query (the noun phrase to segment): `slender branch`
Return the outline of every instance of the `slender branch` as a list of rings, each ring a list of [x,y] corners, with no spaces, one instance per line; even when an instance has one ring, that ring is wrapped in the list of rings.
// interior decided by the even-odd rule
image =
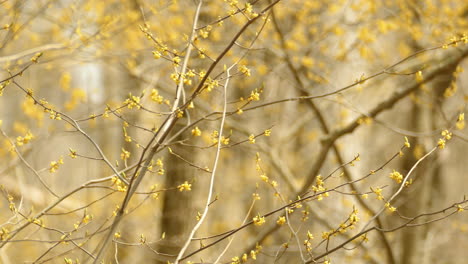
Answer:
[[[13,61],[21,59],[27,57],[31,57],[35,54],[39,52],[43,52],[47,51],[64,49],[65,47],[63,44],[59,43],[55,43],[51,44],[48,44],[37,47],[23,51],[22,51],[18,53],[6,56],[0,57],[0,63],[10,62]]]
[[[212,199],[214,187],[214,182],[217,170],[222,143],[222,138],[226,116],[227,104],[227,90],[229,82],[231,76],[230,71],[235,64],[234,63],[231,67],[226,70],[227,77],[224,86],[224,99],[223,110],[224,114],[222,117],[219,129],[217,150],[216,151],[213,167],[211,171],[210,183],[208,191],[208,194],[205,207],[201,216],[197,223],[191,231],[187,239],[179,253],[175,261],[175,264],[178,264],[182,258],[191,242],[196,232],[202,225],[208,213],[210,204]]]
[[[6,137],[9,141],[11,145],[14,149],[16,153],[20,159],[24,164],[37,178],[46,190],[50,193],[57,198],[59,197],[44,181],[37,171],[25,160],[21,153],[18,149],[16,145],[1,128],[0,131],[4,137]]]
[[[176,92],[177,93],[174,105],[173,104],[172,114],[168,116],[162,125],[160,130],[154,135],[141,155],[134,173],[129,184],[127,192],[120,209],[117,214],[108,233],[102,242],[98,253],[94,263],[98,263],[104,256],[108,244],[112,236],[122,219],[126,208],[132,197],[145,175],[153,157],[178,120],[177,113],[174,111],[179,108],[179,102],[183,87],[183,81],[181,80]],[[188,46],[189,50],[194,37],[194,32],[197,23],[202,1],[200,1],[194,18],[191,37],[189,40]],[[185,72],[190,54],[188,51],[185,57],[181,72]],[[145,155],[147,150],[155,140],[156,144],[152,147],[145,161]],[[182,73],[180,78],[183,78]],[[143,166],[140,165],[144,162]]]

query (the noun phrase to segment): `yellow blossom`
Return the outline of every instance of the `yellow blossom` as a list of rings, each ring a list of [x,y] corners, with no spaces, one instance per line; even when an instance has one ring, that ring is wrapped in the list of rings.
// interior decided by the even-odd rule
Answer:
[[[261,198],[259,194],[257,193],[253,193],[252,195],[254,200],[260,200]]]
[[[159,94],[158,90],[154,89],[152,89],[151,92],[150,96],[152,101],[157,102],[155,103],[162,104],[164,102],[164,98],[160,95]]]
[[[29,130],[24,137],[20,136],[17,137],[16,140],[18,146],[22,146],[28,143],[33,139],[34,139],[34,136]]]
[[[159,59],[162,55],[161,53],[157,51],[153,51],[152,54],[153,54],[153,58],[155,59]]]
[[[404,142],[405,147],[410,148],[410,144],[407,137],[405,135],[405,144]]]
[[[417,82],[421,82],[425,79],[423,79],[422,71],[418,71],[416,74],[416,78],[415,76]]]
[[[264,216],[262,216],[258,215],[254,217],[253,220],[254,225],[259,226],[263,225],[266,222]]]
[[[257,90],[256,88],[254,91],[252,91],[248,99],[250,101],[259,101],[260,99],[260,94]]]
[[[191,132],[193,136],[201,136],[202,132],[198,127],[195,127]]]
[[[128,160],[126,159],[130,158],[131,153],[123,148],[122,147],[122,151],[120,157],[122,160]]]
[[[53,120],[61,120],[61,116],[59,112],[58,114],[57,112],[53,110],[49,110],[48,112],[50,113],[49,118]]]
[[[54,161],[50,162],[49,171],[50,173],[54,173],[55,172],[59,169],[60,165],[64,163],[63,160],[62,156],[58,161]]]
[[[255,144],[255,135],[251,134],[248,139],[250,144]]]
[[[140,97],[134,96],[130,93],[128,97],[124,102],[125,106],[126,104],[129,109],[135,108],[139,109],[141,108],[140,101]]]
[[[238,67],[238,70],[242,73],[247,76],[248,76],[252,75],[250,73],[250,69],[249,69],[244,65],[242,65]]]
[[[69,156],[72,158],[76,158],[77,157],[77,153],[76,150],[69,148],[69,152],[70,152]]]
[[[357,223],[360,219],[358,216],[358,212],[356,208],[351,214],[349,218],[350,223],[353,224]]]
[[[239,264],[240,263],[240,259],[237,255],[235,258],[234,256],[231,260],[231,264]]]
[[[186,181],[182,184],[181,184],[177,187],[180,192],[185,191],[190,191],[191,189],[191,184]]]
[[[398,183],[401,183],[403,179],[403,175],[398,172],[399,171],[393,170],[392,174],[391,172],[389,177],[394,180]]]
[[[460,113],[457,119],[456,126],[457,129],[460,130],[464,129],[465,126],[464,113]]]
[[[364,117],[360,117],[357,121],[357,123],[361,125],[363,124],[368,125],[372,123],[372,118],[366,116]]]
[[[452,133],[447,130],[443,130],[441,133],[441,134],[444,138],[446,140],[450,140],[452,137]]]
[[[230,139],[223,136],[221,138],[221,143],[225,145],[228,145],[230,140]]]
[[[278,225],[284,225],[282,224],[286,223],[286,217],[284,216],[280,216],[276,222]]]
[[[383,200],[384,198],[382,194],[382,189],[380,188],[373,189],[371,188],[372,191],[377,195],[377,199],[379,200]]]
[[[445,147],[445,145],[446,141],[442,138],[440,138],[437,144],[439,145],[437,146],[441,149],[444,149]]]
[[[322,239],[328,239],[330,235],[329,232],[324,232],[326,231],[322,232]]]
[[[178,109],[177,108],[176,113],[177,118],[182,118],[184,116],[184,112],[182,110]]]
[[[386,208],[391,212],[395,212],[396,210],[396,208],[390,205],[391,204],[387,202],[385,205]]]
[[[172,60],[175,65],[181,64],[180,63],[181,60],[180,57],[177,56],[172,59]]]
[[[36,53],[31,59],[30,58],[31,62],[36,63],[38,62],[38,59],[44,54],[41,52]]]
[[[212,141],[213,145],[214,144],[218,143],[218,139],[219,133],[217,130],[214,130],[211,135]]]

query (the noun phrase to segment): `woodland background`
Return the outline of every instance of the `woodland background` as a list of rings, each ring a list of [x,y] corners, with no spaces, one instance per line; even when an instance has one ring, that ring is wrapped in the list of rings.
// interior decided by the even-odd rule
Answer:
[[[154,0],[0,0],[0,189],[0,263],[160,263],[438,263],[458,263],[467,258],[468,224],[466,213],[467,140],[464,116],[467,100],[468,4],[461,0],[402,0],[392,1],[344,0],[326,1],[276,0],[175,1]]]

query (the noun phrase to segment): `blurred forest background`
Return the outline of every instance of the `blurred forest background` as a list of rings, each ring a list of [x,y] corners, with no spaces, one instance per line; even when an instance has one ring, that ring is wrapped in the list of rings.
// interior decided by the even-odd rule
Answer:
[[[468,2],[461,0],[398,0],[394,1],[340,0],[309,1],[297,0],[227,0],[221,1],[171,0],[0,0],[0,263],[276,263],[459,263],[468,258],[468,227],[466,191],[468,137],[464,119],[468,94],[466,69],[468,65]]]

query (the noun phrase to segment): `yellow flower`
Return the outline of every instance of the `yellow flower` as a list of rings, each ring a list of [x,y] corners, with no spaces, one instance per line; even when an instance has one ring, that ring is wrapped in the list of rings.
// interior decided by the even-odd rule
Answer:
[[[76,158],[77,157],[77,153],[76,150],[69,148],[70,154],[68,155],[72,158]]]
[[[389,174],[391,175],[389,177],[396,181],[397,183],[401,183],[403,179],[403,176],[398,172],[399,171],[393,170],[393,172]]]
[[[285,216],[280,216],[276,222],[278,225],[284,225],[282,224],[286,223],[286,219]]]
[[[33,139],[34,139],[34,136],[29,130],[24,137],[20,136],[19,135],[16,139],[17,143],[18,146],[22,146],[28,143]]]
[[[464,129],[465,125],[464,117],[464,113],[460,113],[457,119],[456,126],[457,129],[460,130]]]
[[[161,57],[161,53],[157,51],[153,51],[153,53],[152,51],[154,59],[159,59]]]
[[[443,139],[450,140],[452,137],[452,133],[447,130],[443,130],[441,133],[441,135],[445,138]]]
[[[423,80],[423,76],[421,71],[418,71],[416,74],[416,81],[418,82],[422,82]]]
[[[64,163],[63,160],[62,156],[58,161],[54,161],[50,162],[49,172],[52,173],[56,172],[59,169],[60,165]]]
[[[259,194],[257,193],[253,193],[253,195],[252,195],[254,200],[260,200],[261,198]]]
[[[360,219],[357,214],[359,212],[356,210],[354,210],[351,214],[349,218],[349,219],[351,223],[352,224],[353,224],[357,223]]]
[[[218,139],[219,133],[217,130],[214,130],[211,135],[212,141],[213,145],[214,144],[218,143]]]
[[[231,259],[231,264],[239,264],[240,262],[240,260],[238,256],[234,257]]]
[[[404,142],[405,147],[410,148],[410,144],[407,137],[405,135],[405,144]]]
[[[186,191],[190,191],[191,189],[191,184],[190,184],[186,181],[182,184],[181,184],[177,187],[180,192]]]
[[[159,94],[158,90],[154,89],[152,89],[151,92],[150,97],[151,95],[151,100],[159,104],[162,104],[164,102],[164,98],[160,95]]]
[[[385,205],[386,208],[391,212],[395,212],[396,210],[396,208],[390,205],[391,204],[387,202]]]
[[[184,114],[184,112],[182,110],[178,109],[176,111],[177,118],[182,118]]]
[[[201,136],[202,132],[198,127],[195,127],[191,132],[193,136]]]
[[[50,112],[49,118],[53,120],[61,120],[61,115],[55,111],[53,110],[48,111]]]
[[[439,145],[437,146],[441,149],[444,149],[445,147],[445,145],[446,141],[442,138],[440,138],[437,144]]]
[[[230,139],[223,136],[221,138],[221,143],[225,145],[228,145],[230,140]]]
[[[260,94],[257,90],[256,88],[255,90],[251,92],[251,94],[248,99],[250,101],[259,101],[260,99]]]
[[[130,157],[131,153],[123,148],[122,147],[122,151],[120,157],[122,160],[126,160]]]
[[[242,73],[247,76],[250,76],[251,75],[250,70],[251,69],[249,69],[244,65],[242,65],[238,67],[238,70]]]
[[[172,59],[172,60],[174,64],[178,65],[179,64],[181,60],[180,57],[177,56]]]
[[[255,135],[251,134],[248,139],[250,144],[255,144]]]
[[[253,220],[254,225],[259,226],[263,225],[266,222],[264,217],[259,215],[258,215],[254,217]]]
[[[31,62],[36,63],[38,62],[38,59],[44,54],[41,52],[36,53],[31,59],[30,58]]]
[[[382,189],[380,188],[373,189],[371,188],[372,191],[377,195],[377,199],[379,200],[383,200],[384,198],[382,194]]]
[[[322,232],[322,239],[328,239],[330,235],[329,232]]]
[[[260,247],[257,243],[256,250],[252,250],[250,251],[250,255],[253,260],[256,260],[257,259],[257,255],[260,250],[261,250],[261,245]]]

